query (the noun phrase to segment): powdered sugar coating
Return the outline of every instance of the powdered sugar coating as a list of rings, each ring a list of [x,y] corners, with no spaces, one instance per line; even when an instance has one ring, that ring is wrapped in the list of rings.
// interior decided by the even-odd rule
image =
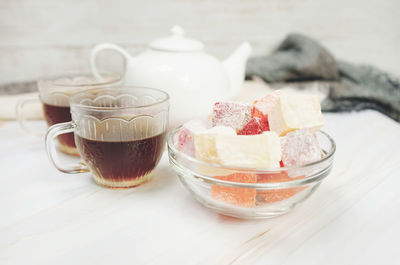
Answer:
[[[227,126],[232,128],[238,131],[242,129],[251,119],[251,106],[247,104],[238,102],[218,102],[214,104],[212,116],[212,122],[213,126]]]
[[[299,166],[314,162],[321,159],[322,151],[319,144],[315,134],[311,133],[308,129],[300,129],[295,131],[291,132],[280,138],[281,142],[281,147],[282,159],[284,166]]]

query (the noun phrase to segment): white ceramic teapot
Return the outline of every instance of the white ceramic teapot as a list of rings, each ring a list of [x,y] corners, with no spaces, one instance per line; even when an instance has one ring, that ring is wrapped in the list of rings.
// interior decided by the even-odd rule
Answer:
[[[250,45],[245,41],[235,52],[222,62],[203,51],[204,44],[196,40],[185,37],[183,29],[178,26],[171,28],[171,35],[151,42],[148,49],[134,57],[130,55],[122,48],[114,44],[100,44],[94,47],[91,53],[90,64],[93,73],[97,78],[101,78],[96,68],[95,61],[97,54],[104,49],[117,51],[125,58],[126,66],[124,79],[125,84],[139,86],[158,88],[167,92],[170,96],[170,127],[175,126],[193,118],[206,117],[211,112],[213,103],[219,100],[227,100],[237,92],[243,83],[247,59],[251,51]]]

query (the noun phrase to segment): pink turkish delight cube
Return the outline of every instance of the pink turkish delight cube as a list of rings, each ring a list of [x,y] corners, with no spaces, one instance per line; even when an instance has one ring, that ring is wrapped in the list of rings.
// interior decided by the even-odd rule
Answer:
[[[195,156],[194,137],[196,134],[201,133],[205,131],[210,128],[211,128],[211,124],[209,121],[203,120],[192,120],[190,121],[185,123],[182,127],[174,136],[174,142],[178,150],[179,150],[184,153],[194,157]]]
[[[321,159],[322,151],[315,134],[310,132],[308,129],[298,129],[300,130],[293,131],[280,138],[281,144],[282,161],[285,166],[299,166],[311,163]]]
[[[226,126],[231,127],[237,131],[237,132],[241,130],[250,120],[252,115],[252,110],[250,105],[244,103],[236,102],[218,102],[214,104],[212,116],[212,126]]]

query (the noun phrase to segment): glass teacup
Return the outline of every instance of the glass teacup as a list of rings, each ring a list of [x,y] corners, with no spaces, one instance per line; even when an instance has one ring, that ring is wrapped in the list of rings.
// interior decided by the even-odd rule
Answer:
[[[169,94],[157,89],[136,87],[113,87],[111,88],[92,89],[73,95],[70,99],[70,103],[72,118],[71,122],[56,124],[50,127],[46,135],[46,148],[51,161],[58,170],[67,173],[74,173],[85,172],[90,170],[96,183],[103,186],[114,188],[125,188],[137,186],[151,179],[154,169],[158,163],[165,148],[166,134],[168,126],[169,104]],[[66,167],[60,164],[57,158],[54,137],[73,132],[78,152],[83,161],[80,165]]]
[[[71,116],[70,112],[69,99],[72,95],[85,90],[104,87],[108,87],[120,84],[121,80],[120,75],[104,74],[101,81],[90,74],[74,74],[72,75],[67,75],[51,78],[43,78],[38,80],[37,84],[39,92],[39,99],[30,99],[19,102],[17,106],[17,119],[24,130],[41,136],[45,135],[43,131],[38,131],[26,125],[25,113],[26,111],[25,106],[31,103],[40,101],[42,104],[43,114],[48,126],[58,123],[71,121]],[[75,144],[73,133],[58,136],[59,147],[61,152],[71,155],[78,155]]]

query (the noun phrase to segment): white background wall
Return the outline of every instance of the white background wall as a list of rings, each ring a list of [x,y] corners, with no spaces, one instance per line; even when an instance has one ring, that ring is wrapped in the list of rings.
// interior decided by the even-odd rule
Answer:
[[[396,75],[400,75],[400,0],[267,0],[261,1],[245,0],[158,0],[73,0],[67,1],[45,0],[39,1],[17,0],[0,0],[0,83],[32,79],[42,75],[60,73],[67,70],[84,71],[88,69],[87,60],[90,49],[94,44],[101,42],[113,42],[124,46],[132,53],[142,50],[148,42],[157,37],[166,35],[171,25],[178,24],[184,27],[188,35],[202,40],[206,45],[206,50],[221,58],[227,56],[241,41],[247,40],[254,46],[254,54],[267,53],[289,32],[295,31],[305,33],[319,40],[332,51],[336,57],[359,63],[371,63]],[[113,54],[104,54],[99,62],[116,69],[119,64],[118,57]]]

